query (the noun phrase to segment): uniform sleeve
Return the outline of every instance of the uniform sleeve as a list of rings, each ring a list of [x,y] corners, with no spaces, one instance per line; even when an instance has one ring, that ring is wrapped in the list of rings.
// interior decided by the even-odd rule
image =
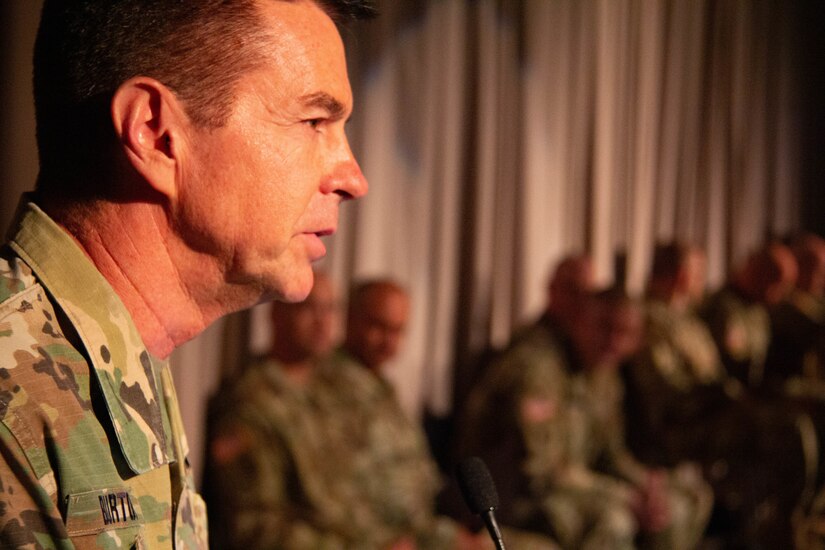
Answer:
[[[55,504],[32,470],[16,440],[8,430],[4,423],[0,423],[0,548],[71,548],[64,522]],[[53,478],[49,473],[44,483]]]
[[[566,385],[562,368],[555,357],[550,354],[523,351],[512,358],[511,363],[507,368],[516,373],[520,373],[520,380],[515,386],[515,412],[520,432],[524,441],[527,456],[525,470],[533,490],[541,492],[549,486],[557,483],[559,476],[568,465],[570,447],[565,416],[567,404],[563,389]]]
[[[646,482],[648,472],[648,468],[638,460],[628,448],[626,442],[626,419],[624,409],[624,387],[616,372],[611,375],[611,383],[612,397],[610,401],[613,405],[611,412],[601,428],[605,438],[605,446],[601,461],[605,465],[600,470],[625,480],[635,486],[639,486]]]
[[[441,484],[437,467],[430,456],[426,441],[422,430],[407,418],[393,394],[389,393],[372,409],[369,428],[368,444],[361,450],[362,458],[356,462],[362,465],[358,482],[365,488],[375,507],[380,513],[385,524],[402,532],[428,530],[431,525],[436,496]]]
[[[751,357],[752,353],[750,348],[748,328],[743,321],[741,307],[731,300],[719,295],[714,301],[713,299],[701,314],[706,322],[719,351],[720,358],[725,368],[726,375],[735,377],[746,386],[749,382]]]

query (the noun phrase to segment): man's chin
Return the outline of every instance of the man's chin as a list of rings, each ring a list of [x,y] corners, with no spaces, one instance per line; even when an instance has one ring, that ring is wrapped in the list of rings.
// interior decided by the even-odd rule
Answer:
[[[279,301],[290,303],[301,302],[307,298],[313,287],[314,281],[314,276],[310,268],[307,274],[297,274],[288,280],[284,281],[280,290],[277,294],[275,299]]]

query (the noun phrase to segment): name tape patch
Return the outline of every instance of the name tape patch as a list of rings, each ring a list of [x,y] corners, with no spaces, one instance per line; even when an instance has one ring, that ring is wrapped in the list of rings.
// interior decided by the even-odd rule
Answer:
[[[69,495],[67,503],[67,529],[70,536],[99,533],[105,530],[125,528],[142,523],[142,516],[138,501],[127,487],[118,487],[99,490]]]
[[[135,521],[139,518],[136,513],[132,501],[131,496],[128,492],[123,491],[115,493],[110,493],[107,495],[99,495],[98,498],[104,525],[110,525],[116,523],[124,523],[130,521]]]

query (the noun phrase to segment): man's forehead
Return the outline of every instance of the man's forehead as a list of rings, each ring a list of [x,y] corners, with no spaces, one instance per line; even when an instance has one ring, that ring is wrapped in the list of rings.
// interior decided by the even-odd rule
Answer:
[[[372,323],[380,324],[388,326],[401,326],[406,323],[408,315],[408,309],[405,302],[389,300],[375,304],[375,307],[367,308],[364,312],[365,318]]]
[[[292,1],[276,0],[259,1],[262,23],[267,29],[271,41],[265,49],[265,54],[269,59],[268,67],[276,67],[290,81],[293,95],[301,106],[322,108],[339,117],[347,114],[352,102],[343,43],[335,23],[315,2],[307,0]]]
[[[286,42],[297,39],[315,48],[333,48],[337,51],[343,52],[343,44],[337,27],[331,18],[316,2],[308,0],[274,0],[262,1],[257,2],[261,23],[271,34],[272,38],[276,40],[282,39]]]

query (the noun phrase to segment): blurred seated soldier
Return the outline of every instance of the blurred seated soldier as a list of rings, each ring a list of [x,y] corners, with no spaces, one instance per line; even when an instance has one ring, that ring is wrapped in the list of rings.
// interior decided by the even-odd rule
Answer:
[[[796,258],[788,247],[773,240],[751,255],[741,269],[734,273],[730,284],[714,294],[703,307],[702,314],[708,323],[727,371],[748,385],[759,398],[759,409],[764,410],[767,405],[772,404],[768,411],[771,418],[762,420],[775,420],[778,411],[784,411],[786,418],[790,416],[819,432],[819,441],[825,441],[825,409],[821,400],[811,395],[791,395],[782,393],[781,374],[766,373],[765,366],[772,335],[771,314],[790,294],[796,284],[798,273]],[[814,470],[819,469],[819,480],[825,480],[825,455],[819,452],[819,466],[811,466]],[[816,452],[816,444],[809,444],[809,460]],[[777,367],[779,373],[786,367]],[[817,475],[811,472],[813,479]]]
[[[582,254],[568,256],[561,260],[557,266],[553,275],[549,278],[546,313],[547,320],[555,326],[559,337],[566,338],[571,334],[581,310],[582,301],[588,297],[596,288],[594,279],[593,266],[589,256]]]
[[[507,500],[501,505],[501,516],[517,526],[551,532],[564,548],[635,548],[637,544],[647,548],[692,549],[701,538],[711,501],[710,493],[693,468],[685,468],[674,474],[645,467],[627,451],[623,441],[622,385],[617,373],[618,365],[634,351],[640,338],[641,314],[630,302],[612,291],[578,301],[578,313],[565,342],[559,339],[545,314],[533,327],[521,333],[497,363],[493,364],[471,395],[463,419],[461,453],[482,456],[500,478],[508,480]]]
[[[635,429],[630,430],[629,437],[637,453],[646,460],[656,464],[673,465],[685,459],[698,459],[697,450],[703,449],[707,438],[707,423],[716,421],[743,391],[740,383],[726,374],[709,328],[694,310],[704,291],[705,255],[700,249],[681,243],[660,244],[655,248],[645,307],[646,327],[646,345],[628,370],[631,386],[637,390],[640,398],[629,400]]]
[[[696,302],[703,292],[705,262],[703,251],[680,242],[656,246],[649,283],[646,309],[647,343],[626,371],[628,414],[628,438],[633,449],[648,462],[669,466],[684,460],[694,460],[702,464],[716,492],[719,513],[725,516],[724,534],[744,545],[772,543],[781,546],[789,543],[791,513],[812,481],[816,470],[815,458],[816,438],[808,416],[799,414],[789,407],[756,398],[725,370],[711,334],[695,312]]]
[[[579,313],[581,303],[595,288],[592,262],[588,254],[574,253],[563,256],[548,275],[545,290],[546,304],[541,316],[536,322],[517,329],[505,349],[497,349],[486,356],[484,362],[470,380],[465,380],[466,387],[457,388],[455,407],[456,428],[453,437],[452,461],[456,463],[473,452],[482,456],[496,479],[500,499],[503,504],[498,516],[508,522],[508,515],[514,513],[509,503],[519,500],[529,490],[525,486],[527,479],[518,468],[513,467],[514,462],[524,460],[527,451],[520,431],[511,430],[515,417],[492,414],[500,405],[495,403],[488,404],[477,395],[484,395],[485,399],[494,397],[502,399],[501,406],[508,407],[513,405],[511,392],[506,388],[489,396],[487,390],[476,389],[481,382],[490,383],[487,371],[502,361],[512,357],[521,339],[536,340],[536,333],[540,332],[546,339],[546,347],[556,348],[567,344],[573,321]],[[489,424],[486,439],[481,433],[471,436],[461,432],[468,429],[468,423],[478,423],[481,413]],[[456,485],[454,495],[445,495],[448,501],[446,506],[453,515],[457,508],[464,509],[463,502],[457,506],[453,500],[459,500]],[[509,521],[530,528],[520,515],[516,513]],[[468,399],[475,394],[477,403],[472,406],[468,406]],[[532,526],[537,530],[545,530],[543,525]],[[471,413],[474,418],[465,418]],[[478,452],[483,447],[483,453]]]
[[[772,332],[766,365],[765,384],[769,389],[782,390],[794,395],[825,396],[825,376],[822,353],[825,333],[825,240],[815,234],[804,234],[794,241],[791,249],[797,261],[798,275],[795,288],[784,301],[771,311],[770,320]]]
[[[744,264],[733,273],[728,284],[712,295],[703,308],[702,315],[709,327],[727,372],[751,388],[758,388],[763,382],[765,363],[771,335],[769,309],[781,303],[794,287],[797,276],[796,261],[789,248],[777,242],[771,242],[749,256]]]
[[[643,317],[640,306],[619,289],[610,289],[599,293],[582,307],[581,320],[576,324],[573,339],[580,370],[574,374],[572,410],[569,433],[573,434],[580,448],[570,453],[584,464],[590,464],[596,476],[605,474],[630,483],[634,492],[633,508],[645,537],[643,546],[657,548],[695,548],[702,535],[712,506],[712,494],[709,486],[702,481],[700,470],[694,465],[680,464],[673,470],[653,469],[639,462],[625,445],[624,389],[619,370],[639,349],[644,336]],[[573,372],[578,369],[575,360],[570,362]]]
[[[565,256],[556,265],[553,271],[547,279],[546,294],[546,306],[542,321],[551,332],[560,340],[566,340],[574,321],[580,310],[581,301],[595,289],[592,261],[588,255],[575,253]],[[461,387],[456,388],[455,395],[456,410],[462,410],[467,397],[489,366],[495,362],[505,350],[494,346],[484,350],[469,376],[460,379]],[[512,338],[513,342],[521,336],[517,333]],[[525,332],[530,333],[530,327],[525,327]]]
[[[349,432],[363,431],[364,437],[358,461],[363,467],[362,486],[365,498],[381,510],[386,522],[401,532],[416,533],[415,547],[425,550],[441,548],[458,548],[475,549],[492,548],[492,543],[485,532],[474,534],[445,517],[433,515],[437,495],[442,485],[438,469],[429,451],[423,429],[408,418],[401,408],[391,385],[381,376],[382,370],[397,354],[409,319],[410,299],[405,289],[392,280],[380,279],[356,284],[350,295],[344,344],[332,359],[333,369],[362,371],[374,381],[373,386],[340,387],[349,409],[364,411],[363,418],[351,417],[356,421]],[[557,547],[547,539],[504,528],[504,537],[514,548],[535,549],[552,549]]]
[[[221,414],[214,417],[207,462],[210,485],[205,491],[211,511],[210,539],[214,547],[232,549],[270,549],[338,548],[389,536],[375,526],[381,522],[357,498],[358,487],[352,484],[346,466],[349,455],[346,435],[327,425],[328,407],[332,406],[328,372],[322,368],[322,360],[332,351],[336,309],[336,297],[330,278],[316,273],[315,285],[306,301],[294,304],[276,303],[272,304],[273,344],[268,356],[246,368],[240,378],[225,394],[216,396]],[[387,539],[383,547],[389,548],[392,540]]]

